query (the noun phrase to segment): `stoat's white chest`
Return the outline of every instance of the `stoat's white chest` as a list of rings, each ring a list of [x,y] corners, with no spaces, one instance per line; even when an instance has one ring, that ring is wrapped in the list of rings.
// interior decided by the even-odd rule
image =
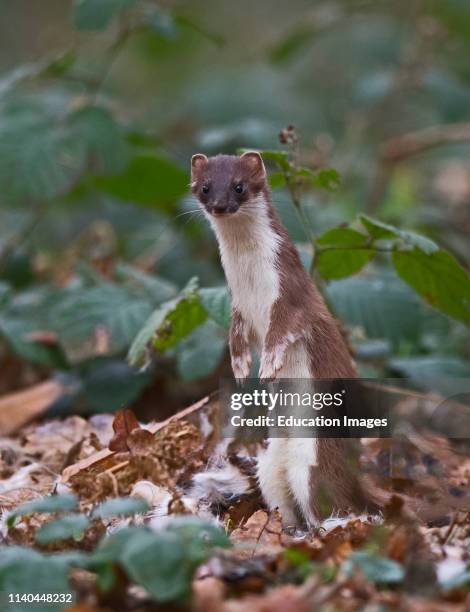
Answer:
[[[267,214],[261,210],[255,217],[236,217],[219,220],[213,224],[218,239],[222,263],[232,296],[232,303],[252,329],[259,345],[263,342],[269,326],[272,305],[278,299],[280,292],[280,277],[277,264],[280,237],[271,228]]]
[[[231,257],[231,253],[224,252],[221,247],[222,262],[232,295],[232,303],[239,311],[244,319],[251,327],[258,341],[262,342],[268,330],[272,306],[279,295],[279,274],[274,268],[271,260],[255,249],[251,252],[240,252],[236,258]]]

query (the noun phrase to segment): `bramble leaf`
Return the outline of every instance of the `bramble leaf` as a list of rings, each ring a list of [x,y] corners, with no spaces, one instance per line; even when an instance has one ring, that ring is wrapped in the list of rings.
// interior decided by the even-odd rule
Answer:
[[[101,503],[93,510],[92,517],[95,518],[97,517],[106,519],[111,517],[120,516],[128,516],[133,514],[146,512],[149,508],[148,504],[144,499],[137,497],[116,497]]]
[[[127,168],[120,174],[96,176],[93,184],[100,190],[122,200],[169,211],[173,210],[174,202],[188,191],[189,178],[187,173],[173,162],[161,156],[147,154],[134,157],[130,162]]]
[[[470,322],[470,278],[468,274],[451,254],[443,250],[439,250],[427,253],[415,246],[412,250],[401,251],[397,250],[392,253],[392,261],[399,276],[419,293],[424,300],[437,309],[454,318],[466,322]]]
[[[211,318],[222,327],[229,328],[231,317],[231,305],[229,293],[226,286],[220,286],[222,287],[206,288],[199,289],[199,295],[203,306],[206,310]]]
[[[349,228],[335,228],[328,231],[316,240],[316,244],[317,248],[315,258],[315,264],[322,277],[326,279],[340,279],[351,275],[357,272],[373,258],[376,250],[369,248],[367,236]]]
[[[74,510],[77,506],[78,502],[77,497],[73,494],[64,494],[62,495],[50,495],[28,502],[17,507],[8,517],[7,522],[7,526],[10,528],[18,517],[37,512],[38,513],[53,513]]]
[[[405,575],[405,571],[402,565],[395,561],[371,552],[365,550],[353,551],[343,563],[342,568],[347,575],[352,575],[356,569],[362,571],[366,578],[373,583],[386,584],[392,584],[401,582]]]
[[[431,254],[439,249],[438,245],[433,241],[426,237],[410,231],[400,229],[372,218],[366,215],[360,215],[359,219],[368,232],[375,240],[386,239],[393,239],[400,238],[406,244],[420,249],[427,254]]]
[[[177,297],[164,303],[153,312],[131,345],[128,356],[130,363],[134,365],[144,365],[147,347],[151,344],[159,351],[164,351],[174,345],[207,319],[207,312],[201,304],[197,290],[197,279],[193,278]]]
[[[87,517],[82,514],[70,514],[44,524],[37,530],[35,538],[37,543],[44,544],[73,538],[74,540],[78,541],[82,538],[85,531],[88,527],[90,523]]]

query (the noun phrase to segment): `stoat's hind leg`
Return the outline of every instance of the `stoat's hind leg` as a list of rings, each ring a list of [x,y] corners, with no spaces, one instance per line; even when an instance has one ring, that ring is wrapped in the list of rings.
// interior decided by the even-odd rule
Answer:
[[[312,479],[317,461],[317,440],[314,438],[291,438],[286,440],[287,445],[286,464],[288,483],[293,495],[295,501],[305,523],[308,528],[317,527],[321,519],[315,511],[314,501],[312,498],[314,489]]]
[[[286,464],[287,458],[287,439],[270,439],[268,449],[258,455],[258,461],[257,474],[260,488],[264,499],[270,510],[278,509],[281,515],[282,521],[284,527],[295,527],[299,525],[299,519],[295,510],[295,501],[290,491],[287,478]]]

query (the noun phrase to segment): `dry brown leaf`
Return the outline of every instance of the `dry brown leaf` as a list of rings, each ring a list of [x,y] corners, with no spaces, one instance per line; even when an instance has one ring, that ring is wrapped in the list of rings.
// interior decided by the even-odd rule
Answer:
[[[125,452],[130,450],[128,444],[128,438],[132,431],[136,429],[140,429],[140,426],[132,410],[128,409],[125,409],[117,411],[112,424],[114,435],[108,446],[109,450],[116,452]]]
[[[11,393],[0,398],[0,435],[10,435],[34,418],[39,416],[45,412],[47,408],[65,392],[65,388],[63,384],[55,380],[51,380],[33,386],[25,390]]]
[[[259,553],[267,549],[277,549],[281,546],[282,530],[281,517],[277,511],[267,513],[265,510],[258,510],[242,525],[232,532],[230,538],[237,548],[247,556],[252,555],[256,552]]]
[[[223,608],[223,612],[311,612],[312,608],[309,602],[303,596],[300,588],[292,585],[286,585],[273,589],[266,594],[255,596],[247,596],[240,600],[227,601]]]
[[[102,472],[111,468],[116,465],[116,459],[114,456],[114,452],[108,449],[104,449],[80,461],[64,470],[61,477],[61,483],[66,484],[83,472],[91,475]],[[151,424],[146,429],[154,434],[174,422],[178,423],[183,419],[204,408],[209,406],[210,396],[206,397],[185,409],[168,418],[164,421]]]

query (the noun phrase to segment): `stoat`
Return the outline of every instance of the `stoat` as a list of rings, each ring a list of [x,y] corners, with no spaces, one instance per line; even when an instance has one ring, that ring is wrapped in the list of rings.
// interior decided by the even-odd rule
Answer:
[[[192,156],[191,190],[198,200],[216,235],[222,262],[232,298],[232,318],[229,341],[233,373],[236,379],[244,379],[250,375],[253,345],[260,357],[259,378],[268,380],[276,378],[309,379],[353,378],[357,375],[350,355],[335,320],[329,311],[319,291],[303,267],[296,249],[280,220],[272,203],[263,160],[258,152],[249,152],[239,156],[219,155],[209,158],[202,154]],[[258,457],[257,473],[261,491],[268,508],[279,508],[285,526],[317,527],[324,516],[325,500],[327,500],[327,514],[355,511],[377,512],[378,508],[368,495],[348,464],[346,443],[341,439],[282,438],[270,440],[267,450]]]

